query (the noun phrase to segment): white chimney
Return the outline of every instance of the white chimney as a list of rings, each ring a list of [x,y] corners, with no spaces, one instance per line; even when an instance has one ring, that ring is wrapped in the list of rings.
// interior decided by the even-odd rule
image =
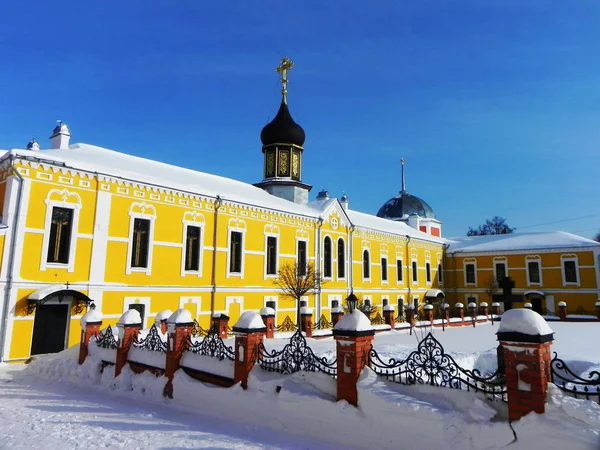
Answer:
[[[50,137],[51,141],[51,149],[69,149],[70,132],[66,124],[61,121],[59,121],[58,125],[54,128],[53,133]]]
[[[408,218],[408,225],[415,229],[419,230],[420,221],[420,217],[416,214],[411,214]]]
[[[40,150],[40,148],[39,144],[34,137],[27,145],[27,150],[38,151]]]
[[[348,210],[349,203],[348,201],[348,197],[344,194],[343,194],[340,200],[340,203],[342,207],[344,210]]]

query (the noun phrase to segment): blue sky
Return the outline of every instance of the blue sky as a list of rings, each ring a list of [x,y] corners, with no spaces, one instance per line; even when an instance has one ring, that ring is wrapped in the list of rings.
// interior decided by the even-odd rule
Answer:
[[[261,128],[276,114],[281,94],[274,69],[285,54],[296,63],[289,76],[289,104],[293,117],[306,129],[303,181],[313,185],[311,199],[323,188],[339,198],[345,191],[353,209],[373,213],[400,189],[400,157],[406,158],[407,190],[429,202],[444,225],[445,236],[460,235],[494,215],[506,216],[509,224],[527,232],[560,229],[591,237],[600,227],[600,26],[600,3],[596,0],[565,2],[515,0],[357,1],[140,1],[34,1],[4,4],[0,30],[1,69],[0,74],[0,148],[22,148],[33,135],[45,148],[56,119],[63,119],[71,128],[73,142],[84,142],[254,183],[262,179]]]

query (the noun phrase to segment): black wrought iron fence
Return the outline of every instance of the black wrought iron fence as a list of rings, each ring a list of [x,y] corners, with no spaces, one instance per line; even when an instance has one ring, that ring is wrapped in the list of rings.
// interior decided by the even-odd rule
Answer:
[[[167,343],[159,334],[157,326],[152,326],[149,331],[145,338],[142,339],[136,338],[133,343],[133,346],[137,348],[153,351],[159,351],[165,353],[167,352]]]
[[[551,369],[553,382],[558,388],[576,398],[584,398],[589,400],[593,400],[600,404],[600,372],[596,371],[591,371],[587,376],[587,378],[583,378],[576,374],[573,370],[569,368],[563,360],[559,359],[555,351],[554,356],[551,362]]]
[[[284,320],[281,325],[275,327],[275,330],[279,332],[292,332],[297,331],[298,327],[292,320],[288,315]]]
[[[289,341],[281,351],[274,350],[269,352],[261,342],[258,347],[257,362],[263,370],[286,374],[290,374],[301,371],[316,372],[321,372],[333,376],[337,376],[337,359],[329,362],[326,357],[317,357],[308,345],[306,339],[300,331],[296,331]]]
[[[402,360],[391,358],[385,362],[372,347],[369,353],[369,365],[374,372],[390,381],[405,385],[424,384],[433,386],[479,392],[486,394],[489,399],[507,401],[507,391],[504,376],[497,371],[490,375],[483,375],[476,369],[470,370],[460,367],[451,356],[446,354],[440,342],[435,339],[430,332],[420,343],[416,350],[410,353],[406,359]]]
[[[191,332],[192,336],[196,337],[207,336],[210,332],[212,328],[206,329],[200,326],[196,319],[195,321],[194,319],[194,325],[192,328]]]
[[[376,312],[378,313],[371,319],[371,324],[374,325],[384,325],[386,324],[385,320],[382,316],[380,312]]]
[[[318,322],[312,326],[313,331],[314,330],[320,330],[329,329],[333,328],[333,323],[328,320],[324,314],[322,314]]]
[[[112,328],[109,325],[103,333],[99,333],[96,339],[96,344],[100,347],[106,349],[111,349],[113,350],[118,348],[118,342],[114,335]]]
[[[201,340],[193,341],[191,337],[188,337],[186,344],[186,350],[190,351],[195,354],[214,357],[222,361],[223,359],[235,360],[235,354],[232,347],[226,345],[219,335],[216,328],[212,327],[209,331],[208,335]]]

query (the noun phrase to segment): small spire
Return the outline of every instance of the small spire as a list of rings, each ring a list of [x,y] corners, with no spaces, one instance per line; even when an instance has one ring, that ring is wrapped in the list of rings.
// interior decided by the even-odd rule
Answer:
[[[281,90],[282,96],[282,102],[287,105],[287,82],[288,84],[287,75],[287,71],[293,68],[294,64],[289,58],[284,56],[280,64],[276,69],[276,72],[281,74],[282,92]]]
[[[400,163],[401,161],[401,192],[399,193],[403,194],[406,192],[405,181],[405,177],[404,168],[405,162],[404,158],[401,158]]]

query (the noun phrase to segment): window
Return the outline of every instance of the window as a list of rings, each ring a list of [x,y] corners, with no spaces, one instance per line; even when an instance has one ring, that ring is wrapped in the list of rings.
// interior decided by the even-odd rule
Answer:
[[[276,308],[276,302],[274,301],[266,301],[266,307],[271,308],[275,310]]]
[[[186,233],[185,268],[186,271],[198,271],[200,264],[200,243],[201,231],[200,227],[188,225],[186,228]]]
[[[367,307],[371,307],[371,299],[369,298],[365,298],[364,301],[364,306]]]
[[[273,275],[277,274],[277,238],[273,236],[267,236],[266,263],[266,271],[267,275]]]
[[[150,229],[150,220],[146,219],[136,218],[134,220],[133,236],[131,260],[131,268],[147,268],[148,264]]]
[[[338,308],[339,306],[339,301],[337,300],[332,300],[331,304],[331,308]]]
[[[443,283],[443,271],[442,264],[440,263],[438,263],[438,267],[437,271],[438,275],[438,283]]]
[[[528,271],[529,283],[540,283],[540,266],[538,261],[529,261],[528,264]]]
[[[230,250],[229,273],[241,273],[242,269],[242,233],[237,231],[231,231]]]
[[[297,241],[297,267],[299,276],[305,276],[307,267],[307,245],[306,241]]]
[[[53,207],[52,214],[47,258],[47,262],[52,263],[69,264],[69,259],[73,219],[73,210],[68,208]]]
[[[369,251],[364,249],[363,254],[363,278],[365,279],[369,279],[370,277],[370,260]]]
[[[381,258],[381,271],[382,281],[387,281],[388,279],[387,258]]]
[[[475,264],[466,264],[465,267],[466,280],[466,284],[476,284],[475,269]]]
[[[389,299],[384,297],[382,300],[382,306],[384,307],[388,305],[389,303]]]
[[[337,274],[338,278],[343,279],[345,276],[345,243],[343,239],[338,239],[337,246]]]
[[[326,278],[331,278],[332,274],[332,245],[330,237],[325,237],[324,242],[324,271],[323,276]]]
[[[430,262],[426,262],[426,279],[427,283],[431,283],[431,266]]]
[[[575,260],[563,260],[563,266],[565,283],[571,283],[578,284],[577,268]]]
[[[415,283],[419,282],[418,281],[418,270],[417,263],[416,261],[412,261],[412,281]]]
[[[507,273],[506,268],[506,263],[500,262],[496,262],[495,265],[495,272],[496,280],[499,282],[506,278]]]
[[[396,263],[397,279],[398,282],[402,282],[403,280],[403,266],[402,261],[401,259],[397,259]]]
[[[398,315],[399,317],[403,317],[404,313],[404,299],[401,297],[399,297],[397,301],[398,305]]]

